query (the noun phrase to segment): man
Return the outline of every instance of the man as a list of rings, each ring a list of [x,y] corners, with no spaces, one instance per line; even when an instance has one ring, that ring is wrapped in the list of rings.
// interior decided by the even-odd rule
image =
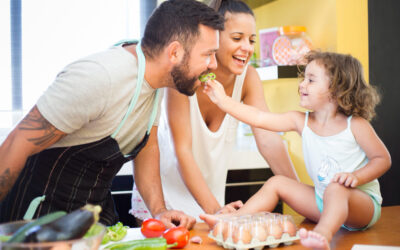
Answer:
[[[163,3],[157,8],[148,21],[141,44],[125,44],[74,62],[61,71],[54,82],[40,98],[34,107],[9,135],[0,148],[0,222],[22,219],[32,200],[38,197],[42,200],[37,207],[33,206],[36,217],[57,210],[71,211],[87,203],[100,204],[103,209],[100,221],[109,226],[118,222],[110,192],[111,181],[123,164],[129,160],[134,158],[134,172],[136,184],[153,216],[159,218],[170,228],[175,224],[191,228],[195,222],[194,218],[175,210],[168,211],[165,207],[161,186],[159,168],[159,152],[157,140],[157,126],[158,88],[171,87],[186,95],[192,95],[200,84],[198,77],[216,67],[215,53],[218,48],[218,31],[223,29],[223,18],[207,6],[194,0],[171,0]]]

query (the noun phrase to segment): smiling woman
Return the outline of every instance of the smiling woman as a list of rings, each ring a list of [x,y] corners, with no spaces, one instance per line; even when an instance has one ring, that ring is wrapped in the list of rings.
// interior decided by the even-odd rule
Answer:
[[[200,86],[193,96],[187,97],[173,90],[166,91],[165,107],[162,111],[160,120],[158,136],[160,148],[160,163],[162,184],[167,207],[178,209],[197,218],[199,214],[231,211],[241,206],[240,201],[225,205],[225,182],[227,175],[227,169],[234,164],[234,159],[238,121],[215,106],[203,92],[204,86]],[[216,59],[218,67],[209,68],[216,76],[216,81],[221,82],[226,92],[236,100],[259,108],[263,110],[268,110],[265,101],[261,82],[255,69],[248,64],[254,50],[256,35],[255,18],[253,12],[244,2],[235,0],[213,1],[209,4],[225,18],[225,29],[219,33],[219,48],[212,60]],[[274,173],[288,176],[296,180],[296,177],[282,141],[278,134],[253,128],[258,147],[264,158],[268,160]],[[132,198],[132,214],[140,219],[145,219],[150,216],[138,191],[134,188]]]
[[[10,17],[20,17],[22,41],[22,46],[19,51],[22,62],[21,74],[22,78],[22,108],[26,110],[34,104],[42,92],[51,84],[59,70],[63,68],[66,64],[81,57],[107,48],[119,40],[126,38],[140,38],[140,11],[139,0],[108,1],[104,0],[90,0],[86,1],[70,0],[53,1],[49,0],[39,0],[35,1],[0,1],[0,28],[1,32],[0,41],[0,82],[0,110],[10,110],[15,107],[11,107],[11,90],[12,84],[11,71],[19,70],[11,63],[10,44],[11,38],[10,25],[16,25],[10,21]],[[10,13],[10,2],[20,2],[20,13]],[[18,30],[11,27],[11,31]]]

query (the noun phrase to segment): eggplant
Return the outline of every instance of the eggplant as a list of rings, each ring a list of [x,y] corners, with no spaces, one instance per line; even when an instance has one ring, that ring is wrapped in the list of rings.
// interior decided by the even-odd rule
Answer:
[[[69,240],[76,239],[83,237],[92,225],[98,221],[101,208],[100,206],[94,206],[88,204],[82,208],[75,210],[70,213],[63,216],[49,223],[42,225],[38,225],[32,228],[26,232],[24,242],[48,242]]]

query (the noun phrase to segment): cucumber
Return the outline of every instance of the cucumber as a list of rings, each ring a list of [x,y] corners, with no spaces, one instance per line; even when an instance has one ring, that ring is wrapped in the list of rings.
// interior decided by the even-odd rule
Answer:
[[[38,226],[49,223],[60,218],[61,217],[67,214],[66,212],[62,211],[57,211],[43,216],[31,222],[26,224],[18,229],[13,235],[7,242],[11,243],[14,242],[22,242],[24,241],[26,232],[32,228],[36,226]]]

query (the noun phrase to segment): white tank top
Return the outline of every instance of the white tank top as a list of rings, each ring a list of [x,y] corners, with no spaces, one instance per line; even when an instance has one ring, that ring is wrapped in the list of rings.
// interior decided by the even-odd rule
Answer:
[[[214,195],[221,206],[225,205],[225,187],[228,167],[231,163],[231,157],[236,141],[236,133],[238,121],[231,116],[226,114],[218,130],[215,132],[210,131],[204,121],[199,108],[196,94],[189,97],[190,107],[190,117],[192,132],[192,150],[195,160],[198,165],[209,188]],[[180,210],[198,219],[198,215],[204,212],[194,199],[181,178],[178,165],[169,131],[166,127],[165,113],[160,122],[159,142],[160,146],[161,175],[164,195],[167,205],[171,208]],[[236,77],[232,97],[235,101],[240,101],[243,84],[247,68],[242,74]]]
[[[339,172],[352,172],[365,166],[368,162],[368,158],[363,150],[356,141],[351,129],[351,120],[352,116],[348,117],[346,129],[332,136],[320,136],[314,133],[308,126],[308,119],[309,113],[306,112],[305,122],[302,134],[302,143],[304,159],[307,171],[314,183],[316,192],[317,195],[322,198],[325,189],[335,174]],[[373,180],[373,181],[357,187],[375,198],[378,203],[382,204],[382,198],[380,192],[379,184],[377,179]]]

